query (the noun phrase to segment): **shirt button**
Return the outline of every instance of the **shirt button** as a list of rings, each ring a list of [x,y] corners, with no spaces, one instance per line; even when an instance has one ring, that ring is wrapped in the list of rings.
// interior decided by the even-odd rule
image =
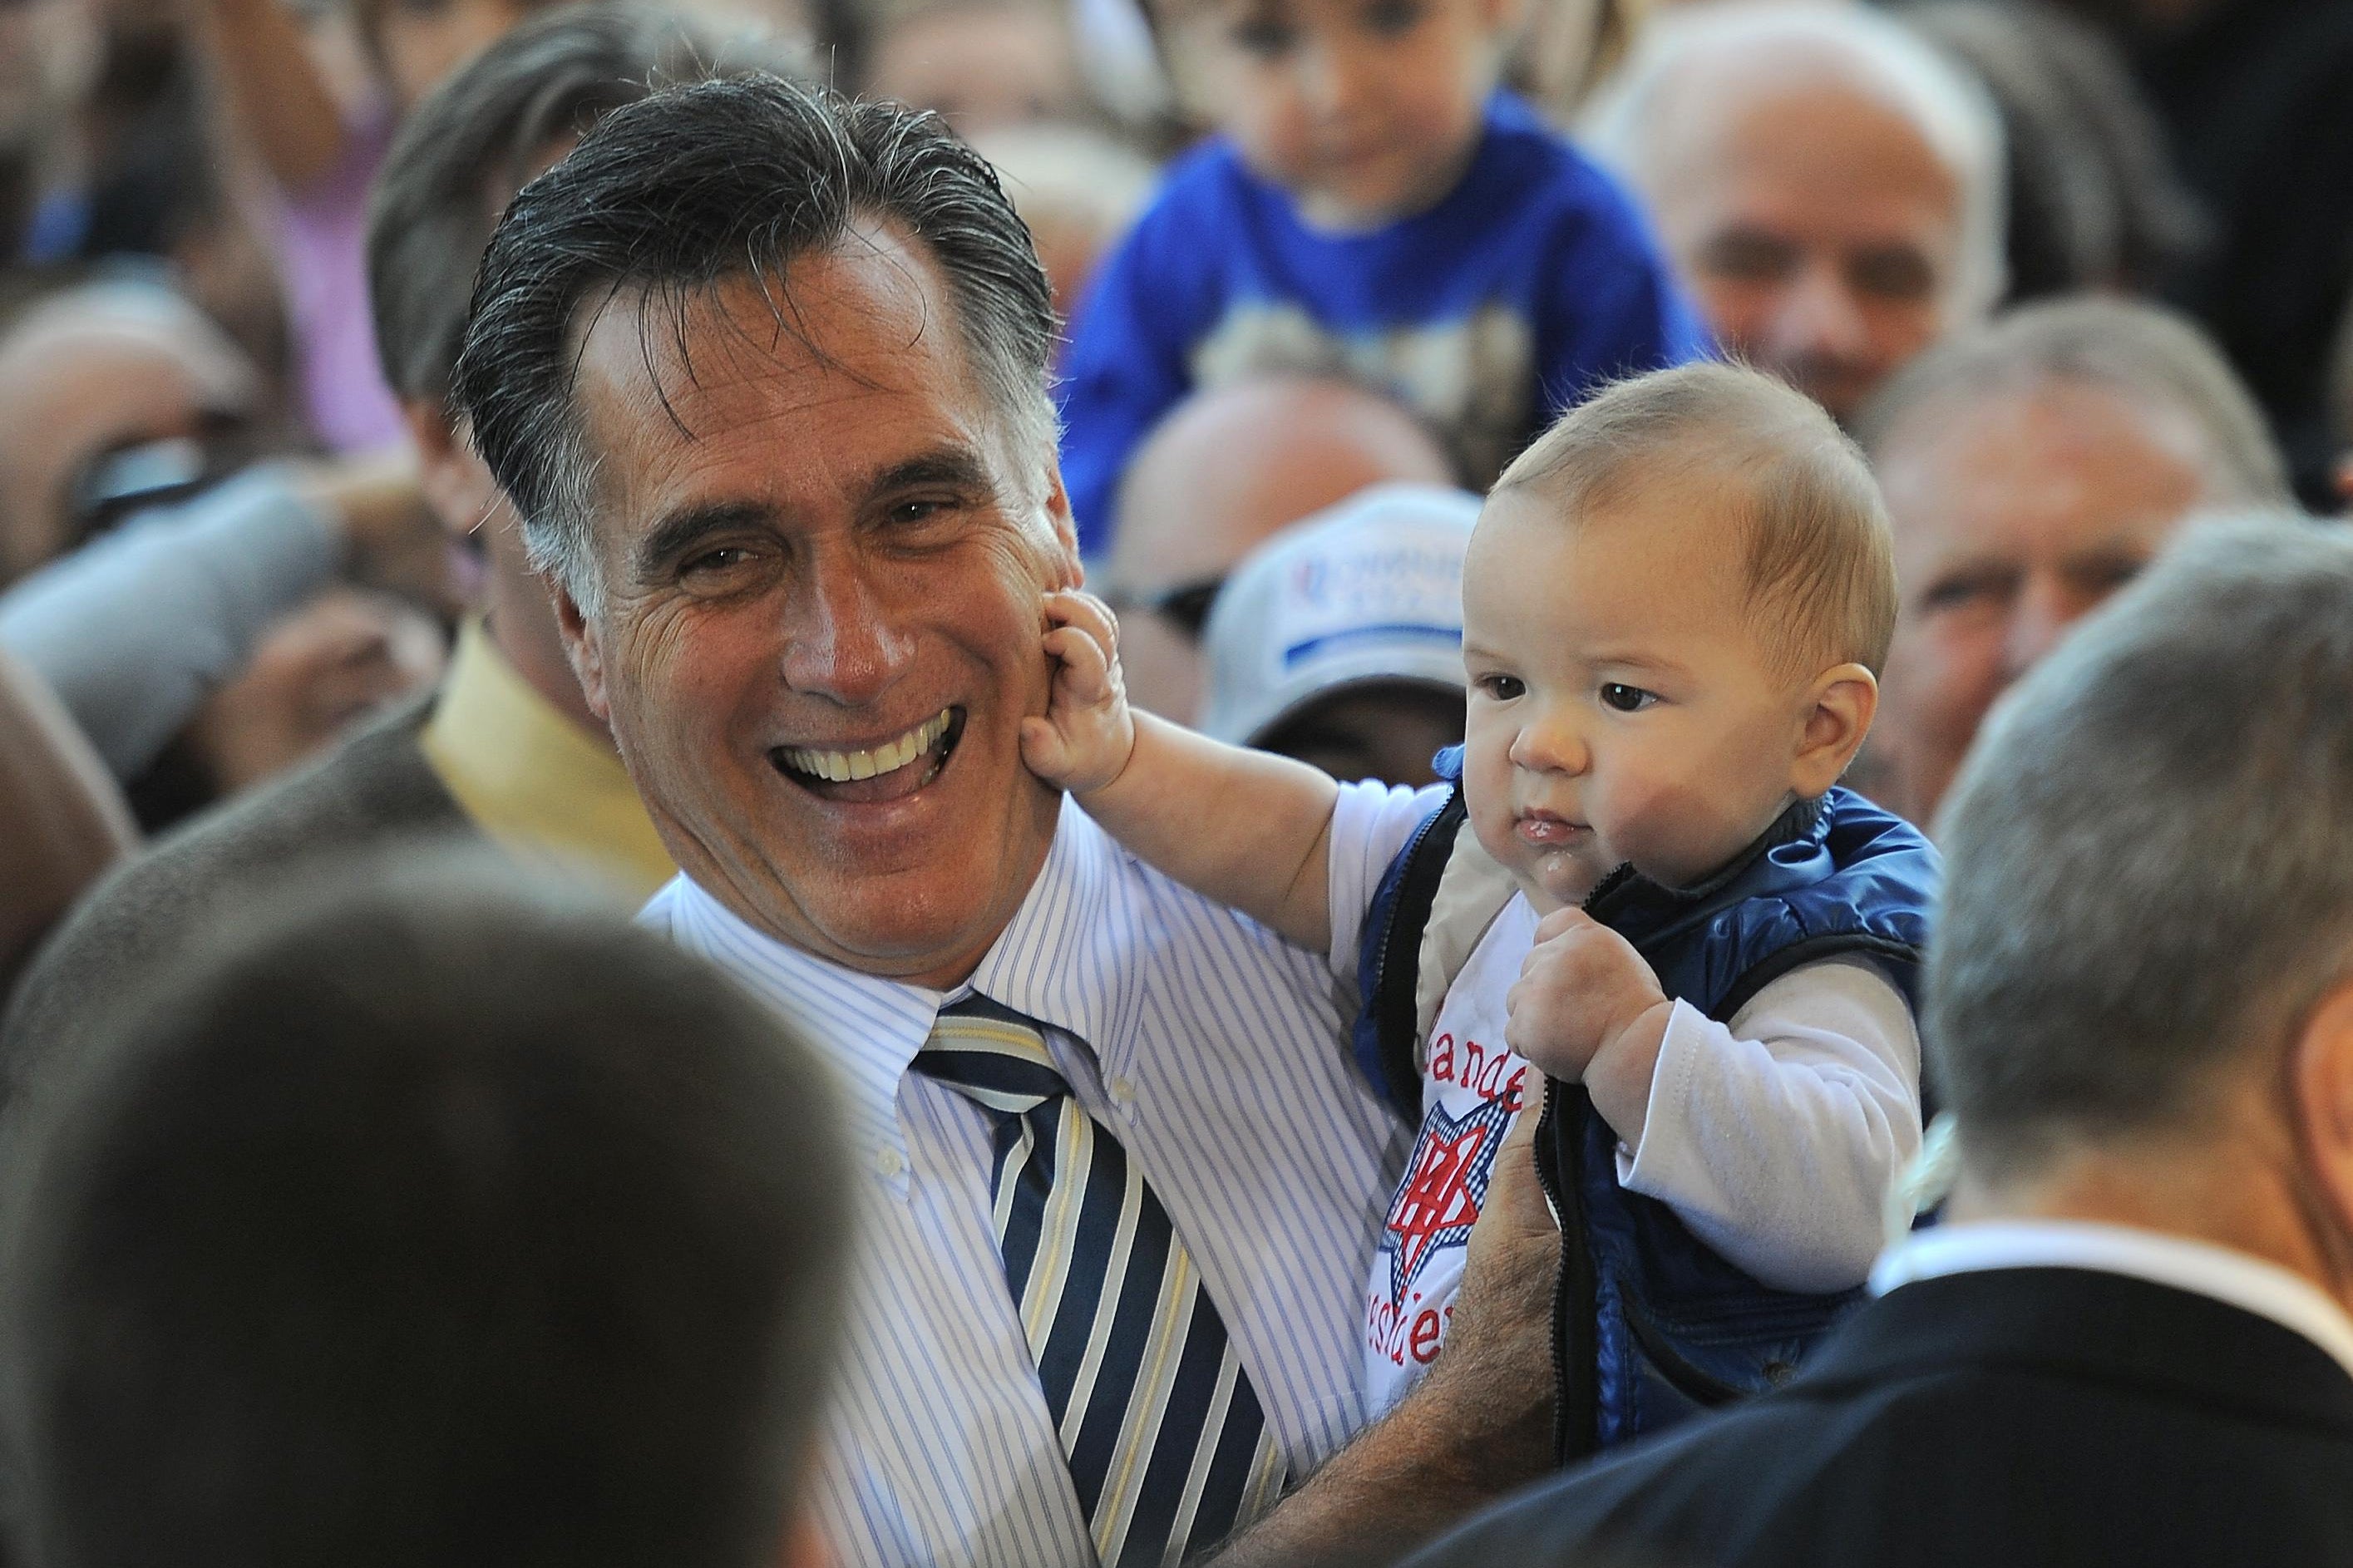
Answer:
[[[1132,1106],[1136,1099],[1137,1089],[1134,1081],[1124,1076],[1113,1077],[1106,1086],[1108,1094],[1113,1102],[1124,1107]]]
[[[875,1169],[885,1178],[894,1178],[901,1174],[906,1163],[899,1150],[894,1147],[884,1147],[878,1152],[874,1159]]]

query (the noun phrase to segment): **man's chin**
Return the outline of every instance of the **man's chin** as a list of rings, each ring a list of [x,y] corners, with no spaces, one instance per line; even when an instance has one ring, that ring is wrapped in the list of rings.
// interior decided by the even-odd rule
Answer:
[[[1034,808],[1007,816],[1001,809],[975,823],[970,813],[924,809],[922,795],[873,805],[830,805],[807,812],[780,812],[765,827],[760,865],[720,870],[744,906],[737,911],[781,941],[860,973],[937,986],[958,984],[991,945],[1027,894],[1050,847],[1059,796],[1025,773]]]

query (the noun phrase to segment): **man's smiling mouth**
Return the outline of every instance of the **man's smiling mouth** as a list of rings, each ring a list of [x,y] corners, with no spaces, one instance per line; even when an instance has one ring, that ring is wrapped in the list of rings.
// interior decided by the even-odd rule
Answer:
[[[871,749],[846,750],[809,747],[776,747],[768,755],[780,773],[824,798],[849,802],[893,800],[928,785],[944,765],[961,734],[965,714],[963,709],[951,707],[906,732]]]

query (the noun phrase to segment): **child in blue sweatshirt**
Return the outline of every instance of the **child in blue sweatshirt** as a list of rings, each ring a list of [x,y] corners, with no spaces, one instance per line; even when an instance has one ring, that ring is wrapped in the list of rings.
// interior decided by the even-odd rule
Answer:
[[[1189,390],[1255,374],[1294,372],[1345,375],[1393,395],[1445,437],[1470,487],[1483,490],[1529,437],[1599,381],[1686,360],[1704,351],[1704,331],[1681,297],[1629,196],[1497,83],[1518,0],[1154,0],[1172,71],[1220,134],[1175,164],[1150,209],[1103,267],[1081,308],[1063,371],[1063,473],[1087,555],[1107,546],[1115,487],[1135,445]]]

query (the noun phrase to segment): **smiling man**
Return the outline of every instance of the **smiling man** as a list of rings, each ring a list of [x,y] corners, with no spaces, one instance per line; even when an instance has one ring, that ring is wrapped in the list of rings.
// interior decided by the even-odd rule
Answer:
[[[844,1563],[1172,1563],[1259,1516],[1358,1426],[1356,1289],[1399,1138],[1341,1047],[1333,963],[1142,869],[1021,764],[1019,723],[1046,707],[1041,595],[1080,579],[1044,376],[1054,325],[1035,251],[986,166],[932,118],[760,79],[691,87],[616,111],[510,208],[481,273],[454,395],[551,578],[570,656],[683,874],[649,906],[646,921],[730,970],[827,1048],[842,1078],[848,1137],[868,1181],[848,1356],[817,1508]],[[1523,1208],[1489,1253],[1497,1301],[1436,1392],[1355,1447],[1254,1539],[1259,1552],[1409,1541],[1539,1465],[1548,1417],[1521,1369],[1543,1352],[1546,1248]],[[1385,1480],[1407,1467],[1430,1478],[1409,1497]]]
[[[1624,174],[1650,207],[1666,250],[1725,348],[1808,394],[1844,422],[1890,374],[1947,332],[1980,318],[2001,294],[2004,273],[2003,143],[2000,119],[1984,91],[1900,22],[1861,6],[1799,6],[1751,2],[1673,9],[1651,26],[1586,129],[1595,154]]]

